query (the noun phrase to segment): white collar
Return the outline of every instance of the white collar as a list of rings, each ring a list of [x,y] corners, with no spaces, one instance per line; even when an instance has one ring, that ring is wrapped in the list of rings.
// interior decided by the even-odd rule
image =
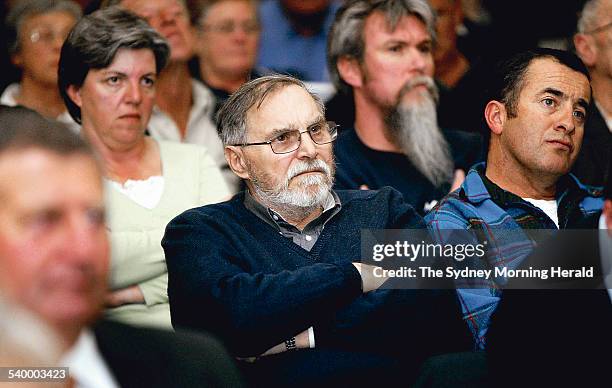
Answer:
[[[75,345],[64,355],[60,361],[60,365],[69,368],[70,375],[76,382],[76,387],[81,388],[118,388],[119,386],[99,351],[94,334],[87,329],[82,331]]]

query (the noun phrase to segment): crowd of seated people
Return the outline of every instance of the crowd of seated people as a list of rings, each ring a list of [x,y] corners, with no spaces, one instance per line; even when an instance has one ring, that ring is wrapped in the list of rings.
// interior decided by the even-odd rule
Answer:
[[[588,0],[576,18],[565,5],[558,10],[572,26],[541,33],[480,52],[473,45],[502,42],[500,8],[482,1],[491,25],[475,28],[467,0],[104,0],[100,1],[24,0],[4,4],[7,56],[19,77],[2,79],[0,119],[0,307],[16,319],[0,317],[0,335],[8,345],[0,355],[0,364],[32,362],[71,369],[58,386],[386,386],[398,383],[419,386],[514,386],[521,383],[594,386],[606,380],[605,356],[612,323],[612,189],[612,101],[610,67],[612,0]],[[484,256],[474,270],[531,269],[558,256],[557,265],[590,266],[595,272],[589,282],[562,283],[561,290],[534,290],[503,278],[441,280],[434,286],[404,286],[383,263],[364,260],[365,230],[413,230],[410,242],[443,246],[484,245]],[[49,342],[41,352],[23,330],[8,333],[21,322]],[[576,50],[535,47],[535,43],[561,36]],[[586,237],[567,238],[575,228],[593,232]],[[446,265],[446,258],[434,257],[434,265]],[[338,93],[328,102],[328,89]]]

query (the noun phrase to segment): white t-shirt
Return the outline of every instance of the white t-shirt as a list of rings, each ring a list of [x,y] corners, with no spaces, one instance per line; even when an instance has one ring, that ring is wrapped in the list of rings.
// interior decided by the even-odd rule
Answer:
[[[107,180],[111,185],[111,187],[125,195],[136,203],[148,209],[152,209],[156,207],[159,202],[164,191],[164,180],[163,176],[152,176],[144,180],[133,180],[129,179],[123,184],[111,180]]]
[[[526,201],[537,207],[543,211],[555,224],[559,229],[558,212],[557,214],[558,206],[556,200],[540,200],[529,198],[522,198]]]
[[[70,376],[75,380],[77,388],[118,388],[119,386],[115,380],[109,368],[98,350],[94,334],[88,330],[83,330],[76,343],[66,354],[60,361],[60,365],[69,368]]]

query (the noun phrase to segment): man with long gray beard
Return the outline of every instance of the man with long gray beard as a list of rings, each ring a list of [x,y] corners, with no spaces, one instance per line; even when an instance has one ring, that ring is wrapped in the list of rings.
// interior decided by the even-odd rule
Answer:
[[[219,112],[220,133],[228,163],[236,175],[245,180],[248,189],[227,202],[189,210],[176,218],[168,225],[162,244],[165,251],[169,275],[168,291],[173,325],[214,332],[222,338],[235,356],[252,361],[241,363],[247,379],[255,386],[320,386],[391,382],[400,372],[405,382],[423,359],[432,354],[464,349],[469,339],[467,328],[461,326],[460,308],[452,290],[379,290],[385,279],[373,276],[372,266],[361,264],[361,229],[423,229],[422,218],[390,187],[377,191],[333,191],[334,167],[332,143],[336,138],[336,124],[325,121],[322,104],[299,80],[285,76],[267,76],[244,84],[224,105]]]
[[[339,90],[353,90],[355,106],[355,128],[342,131],[335,148],[338,171],[336,188],[351,189],[363,188],[376,189],[385,186],[395,187],[417,211],[424,213],[453,187],[457,187],[463,179],[465,171],[481,156],[481,143],[478,135],[456,131],[443,131],[439,129],[436,116],[438,90],[433,80],[434,66],[432,51],[435,41],[434,13],[425,0],[391,0],[377,1],[357,0],[347,2],[338,12],[330,34],[328,49],[328,64],[333,81]]]

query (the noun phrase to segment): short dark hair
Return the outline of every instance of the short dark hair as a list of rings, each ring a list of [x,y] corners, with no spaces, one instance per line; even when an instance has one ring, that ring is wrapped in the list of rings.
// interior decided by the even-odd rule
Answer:
[[[48,119],[36,112],[27,108],[18,106],[16,107],[0,106],[0,155],[8,151],[35,148],[55,153],[64,156],[79,153],[90,156],[94,159],[94,153],[88,144],[79,136],[73,132],[64,124],[54,120]]]
[[[170,51],[169,45],[144,19],[118,7],[110,7],[95,12],[82,18],[75,26],[62,46],[59,64],[58,80],[60,93],[71,116],[77,123],[81,123],[81,109],[68,97],[67,90],[71,84],[81,88],[88,73],[92,69],[102,69],[108,67],[112,62],[118,51],[123,48],[134,49],[150,49],[155,57],[157,74],[161,72],[167,63]]]
[[[568,51],[546,48],[534,48],[519,53],[502,60],[494,67],[494,71],[488,93],[488,101],[495,100],[503,102],[510,117],[515,117],[519,96],[523,88],[526,74],[530,64],[536,59],[547,58],[551,59],[575,71],[583,74],[590,82],[590,76],[587,68],[577,55]]]
[[[523,89],[526,76],[529,66],[534,60],[545,58],[551,59],[571,69],[584,75],[590,82],[590,76],[587,68],[577,55],[568,51],[546,48],[533,48],[513,55],[501,60],[494,66],[487,82],[488,86],[485,92],[486,97],[484,100],[485,106],[492,100],[499,101],[505,105],[508,117],[516,117],[520,93]],[[490,129],[485,125],[483,125],[483,133],[487,150],[490,139]]]

